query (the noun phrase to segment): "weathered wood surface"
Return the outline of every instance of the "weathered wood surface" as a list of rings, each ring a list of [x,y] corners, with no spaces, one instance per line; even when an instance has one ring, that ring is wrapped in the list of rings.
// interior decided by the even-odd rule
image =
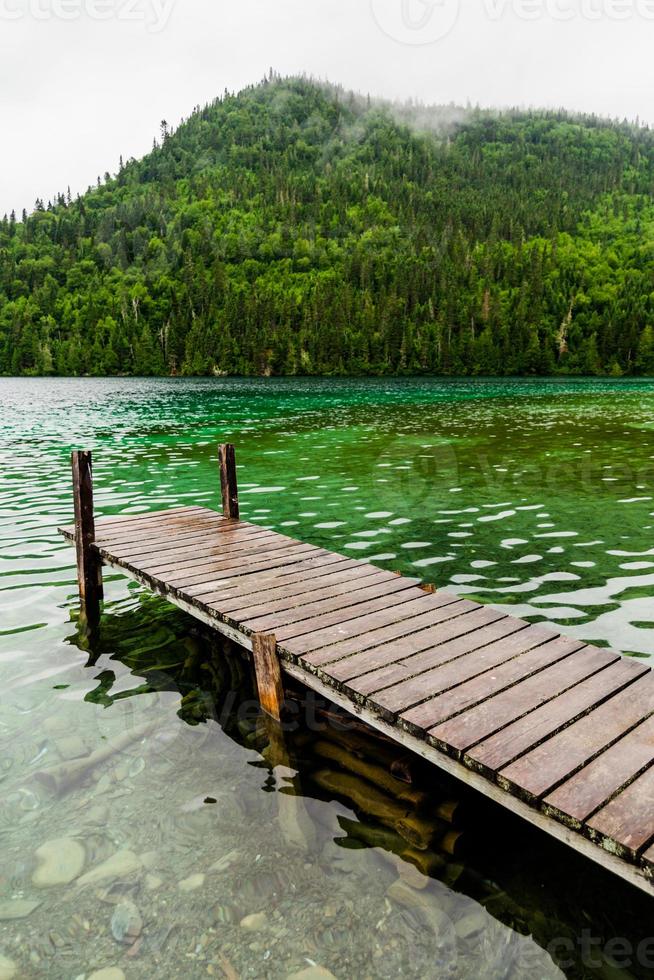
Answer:
[[[233,457],[226,446],[220,455],[225,516],[201,507],[183,507],[164,512],[104,518],[90,523],[81,509],[75,526],[61,529],[91,561],[83,567],[97,569],[104,560],[253,650],[261,699],[267,712],[279,718],[283,701],[280,668],[360,715],[380,730],[435,762],[567,843],[654,894],[654,677],[648,666],[445,592],[426,592],[421,583],[237,519],[237,495]]]
[[[239,509],[235,453],[235,447],[230,444],[221,444],[219,448],[219,461],[223,509],[223,517],[234,520],[239,520]]]
[[[259,698],[262,707],[265,713],[277,721],[281,720],[284,700],[284,696],[280,662],[277,650],[277,642],[275,637],[269,634],[257,633],[253,638],[252,650]]]
[[[103,599],[102,562],[97,551],[93,546],[95,538],[95,526],[93,500],[92,465],[92,454],[87,451],[73,451],[71,455],[75,520],[75,541],[76,547],[79,593],[82,606],[82,613],[92,628],[96,625],[99,619],[99,603]]]

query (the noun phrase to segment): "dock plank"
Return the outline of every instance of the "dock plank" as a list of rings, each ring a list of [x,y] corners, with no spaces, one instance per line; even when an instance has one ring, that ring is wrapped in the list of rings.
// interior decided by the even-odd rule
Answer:
[[[559,783],[568,778],[654,712],[654,676],[650,672],[601,705],[592,712],[537,747],[501,771],[498,778],[501,785],[530,799],[539,799],[551,792]]]
[[[218,584],[208,592],[200,592],[197,597],[206,603],[226,603],[225,608],[244,609],[261,609],[263,595],[270,596],[271,601],[291,599],[295,596],[309,595],[316,590],[326,589],[331,581],[335,588],[339,583],[351,581],[355,586],[379,570],[345,558],[339,562],[329,561],[325,555],[322,560],[310,559],[291,568],[274,569],[270,572],[254,572],[248,577],[239,576],[223,580],[223,584]]]
[[[589,711],[648,672],[648,667],[635,661],[618,659],[604,670],[578,683],[571,689],[557,696],[473,747],[466,754],[466,763],[479,771],[484,771],[491,775],[506,767],[513,761]]]
[[[532,626],[525,630],[521,626],[514,631],[505,620],[511,621],[509,617],[500,617],[489,629],[484,631],[483,643],[478,635],[470,633],[451,639],[438,635],[438,647],[443,658],[443,665],[437,681],[435,674],[433,693],[453,687],[500,664],[556,635]],[[407,646],[400,642],[395,644],[390,643],[336,663],[330,670],[333,677],[343,683],[359,678],[388,664],[402,663],[408,651]]]
[[[134,515],[125,515],[114,518],[99,518],[96,522],[96,537],[108,538],[112,540],[120,540],[126,535],[132,535],[135,540],[142,534],[164,526],[171,528],[198,523],[218,522],[225,523],[225,519],[220,515],[199,507],[190,507],[162,512],[150,512]]]
[[[651,879],[654,874],[654,843],[646,849],[641,856],[641,861],[646,873]]]
[[[246,591],[255,585],[263,591],[269,587],[276,587],[292,578],[301,579],[311,576],[315,573],[322,574],[346,567],[349,560],[322,550],[318,555],[311,554],[292,564],[258,569],[247,569],[235,574],[231,572],[223,573],[218,572],[210,581],[202,581],[199,585],[186,586],[185,593],[208,605],[214,602],[214,595],[224,589],[228,583]]]
[[[302,664],[312,667],[323,667],[351,654],[377,646],[381,643],[410,635],[457,615],[462,615],[478,607],[478,605],[443,592],[431,597],[425,596],[417,602],[415,613],[409,620],[390,617],[379,617],[364,624],[365,628],[360,633],[340,639],[331,631],[314,635],[301,644],[295,642],[290,650],[297,655],[302,654]]]
[[[164,550],[145,555],[123,555],[117,556],[123,561],[159,575],[165,575],[169,569],[189,569],[200,568],[217,560],[224,560],[237,556],[239,560],[246,557],[264,555],[270,552],[278,552],[281,548],[292,549],[298,547],[298,543],[290,541],[284,542],[266,535],[250,535],[246,537],[234,538],[225,536],[218,542],[211,541],[202,546],[196,544],[195,548],[187,549],[183,541],[178,550]]]
[[[248,574],[253,571],[276,568],[294,564],[309,556],[318,557],[319,550],[309,545],[298,544],[293,547],[271,551],[263,555],[254,555],[247,558],[229,557],[222,560],[217,559],[193,571],[183,568],[178,571],[167,572],[161,579],[174,587],[185,589],[189,586],[209,581],[218,573],[228,571],[234,574]],[[156,578],[156,568],[148,570],[149,575]],[[125,567],[129,567],[130,563],[124,562]]]
[[[650,767],[602,809],[589,821],[588,826],[591,833],[604,846],[635,861],[654,839],[654,768]]]
[[[224,518],[216,512],[200,505],[184,505],[163,510],[153,511],[144,511],[137,513],[128,513],[113,515],[97,516],[95,521],[96,531],[102,531],[107,528],[116,527],[135,527],[145,522],[164,521],[171,521],[181,517],[197,515]]]
[[[189,507],[175,508],[165,511],[157,511],[145,512],[133,515],[126,514],[101,517],[96,517],[95,521],[96,541],[101,536],[110,536],[113,530],[127,530],[141,526],[147,526],[150,522],[167,524],[171,526],[169,522],[203,514],[206,509],[196,506]],[[72,541],[75,537],[75,526],[72,524],[59,527],[59,532]],[[224,520],[221,516],[207,510],[206,513]]]
[[[468,732],[476,738],[483,729],[484,735],[491,734],[486,730],[493,715],[500,716],[508,723],[511,714],[524,708],[530,711],[559,692],[552,684],[558,681],[566,682],[568,665],[561,671],[556,668],[558,664],[584,648],[583,642],[560,638],[556,638],[514,658],[488,673],[464,682],[451,690],[429,698],[429,687],[425,685],[426,697],[422,704],[402,713],[402,723],[417,730],[433,729],[460,715],[460,722],[450,722],[446,731],[455,736],[455,746],[463,748],[462,739],[466,741],[465,748],[474,743],[467,742]],[[602,667],[615,658],[598,655],[594,649],[587,658],[593,665],[598,662]]]
[[[207,527],[181,529],[175,536],[164,533],[159,537],[149,536],[138,543],[132,542],[119,545],[99,543],[100,548],[110,549],[114,557],[137,561],[144,561],[169,555],[181,560],[185,557],[192,557],[193,552],[208,554],[212,548],[229,548],[238,543],[247,544],[266,541],[280,541],[275,533],[259,528],[230,529],[224,522]]]
[[[367,695],[371,701],[389,712],[399,711],[425,699],[426,694],[433,695],[432,679],[436,677],[435,670],[457,655],[455,646],[450,646],[448,642],[464,638],[468,644],[476,644],[478,649],[502,636],[506,637],[525,628],[527,623],[515,620],[487,607],[475,610],[438,628],[428,631],[430,635],[423,642],[425,648],[420,653],[420,646],[412,656],[402,659],[350,681],[348,689]],[[419,696],[415,697],[416,690]]]
[[[353,637],[366,630],[370,622],[379,621],[405,622],[423,608],[423,600],[428,597],[417,587],[411,585],[398,594],[385,596],[378,600],[373,600],[360,606],[318,615],[313,618],[305,619],[298,623],[276,629],[275,634],[278,641],[290,649],[289,643],[294,651],[306,643],[314,650],[313,644],[321,642],[320,638],[328,633],[329,637]]]
[[[594,813],[609,802],[611,798],[654,763],[654,715],[631,731],[574,776],[567,780],[544,800],[545,810],[565,822],[580,828]],[[616,664],[612,670],[616,670],[622,664]]]
[[[115,554],[118,555],[118,549],[126,545],[136,551],[140,545],[161,540],[166,540],[173,543],[183,534],[199,534],[209,531],[220,532],[234,530],[230,523],[220,516],[190,515],[178,517],[172,520],[149,520],[140,524],[136,528],[116,527],[96,530],[96,543],[100,546],[116,549]],[[239,528],[243,532],[251,529],[253,525]]]
[[[364,566],[359,568],[349,567],[344,571],[317,577],[311,580],[293,582],[267,590],[261,594],[255,594],[225,597],[221,607],[244,619],[253,618],[260,615],[266,615],[300,607],[309,603],[342,595],[397,578],[384,571],[377,570],[372,566]]]
[[[508,683],[507,676],[487,691],[476,689],[473,703],[461,708],[461,702],[450,705],[440,698],[439,717],[447,716],[446,720],[428,729],[428,739],[445,751],[461,754],[478,742],[551,700],[558,694],[575,686],[581,681],[605,668],[616,660],[607,653],[580,645],[578,641],[552,641],[534,651],[532,669]],[[433,712],[421,716],[420,711],[429,711],[429,702],[402,715],[401,722],[416,732],[420,727],[416,717],[427,717],[427,724],[431,723]]]
[[[305,604],[295,605],[276,612],[252,616],[250,612],[243,615],[238,611],[230,614],[249,629],[256,632],[275,632],[276,637],[281,629],[298,624],[298,629],[305,620],[315,622],[318,617],[331,612],[338,613],[347,611],[347,615],[356,615],[368,600],[375,600],[389,598],[397,593],[416,590],[416,583],[394,576],[384,576],[381,581],[357,590],[341,591],[328,597],[313,600]]]

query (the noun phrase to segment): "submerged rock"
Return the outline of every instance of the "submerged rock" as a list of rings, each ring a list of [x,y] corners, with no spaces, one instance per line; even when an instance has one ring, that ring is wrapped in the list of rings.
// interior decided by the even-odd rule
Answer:
[[[93,884],[110,879],[118,878],[135,873],[143,868],[141,861],[135,853],[129,850],[122,850],[117,852],[108,859],[88,872],[78,879],[78,886]]]
[[[333,973],[321,966],[315,965],[294,973],[287,976],[287,980],[337,980]]]
[[[241,852],[235,849],[223,856],[210,866],[209,871],[213,873],[222,873],[241,860],[242,856]]]
[[[240,923],[241,928],[253,932],[259,931],[266,927],[268,920],[265,912],[261,912],[248,915],[243,918]]]
[[[84,847],[76,840],[65,838],[46,841],[36,852],[38,864],[31,880],[35,887],[44,888],[70,883],[82,873],[86,858]]]
[[[202,873],[196,873],[179,882],[178,887],[181,892],[190,892],[199,889],[204,885],[205,879],[205,875]]]
[[[478,934],[485,929],[488,923],[488,914],[480,908],[467,914],[455,924],[456,933],[459,939],[466,940],[470,939]]]
[[[88,980],[125,980],[125,975],[123,971],[116,967],[109,967],[93,972],[88,978]]]
[[[109,814],[109,807],[104,804],[97,804],[90,807],[86,813],[84,818],[85,824],[92,824],[102,826],[106,824]]]
[[[0,902],[0,921],[12,921],[25,918],[31,914],[41,903],[40,901],[33,901],[21,899]]]
[[[211,914],[214,924],[222,925],[235,923],[239,918],[239,914],[234,906],[222,904],[216,904],[211,911]]]
[[[445,909],[434,894],[412,888],[403,879],[399,879],[388,888],[386,895],[394,903],[412,912],[416,920],[433,931],[435,935],[453,943],[456,939],[453,924]]]
[[[112,934],[117,941],[131,946],[141,934],[143,926],[142,918],[138,908],[132,901],[121,901],[117,906],[111,918],[111,926]]]
[[[0,954],[0,980],[13,980],[17,975],[17,966],[12,960]]]
[[[57,750],[63,760],[71,761],[82,758],[90,754],[89,749],[82,739],[76,735],[68,735],[57,740],[56,745]]]

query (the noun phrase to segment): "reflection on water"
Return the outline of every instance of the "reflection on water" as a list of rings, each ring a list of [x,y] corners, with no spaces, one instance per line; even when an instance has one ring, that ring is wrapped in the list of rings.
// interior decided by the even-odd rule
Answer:
[[[647,948],[632,956],[629,971],[615,974],[607,941],[622,936],[633,950],[650,934],[651,902],[455,786],[358,730],[347,733],[298,691],[303,710],[282,754],[256,711],[248,663],[196,633],[196,623],[116,575],[106,576],[107,607],[97,648],[89,651],[77,633],[73,554],[53,530],[70,516],[69,449],[94,448],[97,507],[103,513],[134,512],[191,501],[219,507],[214,444],[229,438],[239,449],[242,510],[246,519],[425,578],[536,620],[550,619],[572,634],[645,657],[654,654],[653,582],[654,385],[647,383],[221,381],[0,381],[0,976],[33,977],[72,978],[111,966],[131,977],[319,975],[316,964],[340,977],[547,977],[560,975],[546,948],[562,956],[569,976],[648,976]]]

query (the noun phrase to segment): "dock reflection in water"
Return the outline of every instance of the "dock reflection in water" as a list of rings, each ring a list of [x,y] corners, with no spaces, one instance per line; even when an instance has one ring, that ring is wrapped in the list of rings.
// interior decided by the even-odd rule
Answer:
[[[198,632],[196,623],[154,597],[141,596],[138,602],[115,603],[104,617],[97,645],[90,652],[77,632],[68,640],[76,656],[56,694],[58,705],[28,706],[18,685],[8,696],[1,737],[9,741],[15,723],[25,756],[16,767],[4,767],[0,816],[6,898],[0,900],[0,950],[21,966],[19,976],[66,978],[113,965],[131,977],[257,977],[320,976],[316,964],[338,977],[561,977],[550,953],[561,958],[566,975],[612,977],[611,954],[624,966],[623,949],[609,943],[620,935],[634,951],[647,935],[648,900],[544,838],[328,704],[299,689],[284,732],[286,759],[259,708],[248,658],[219,638]],[[648,974],[644,946],[623,976]],[[32,710],[31,738],[26,736],[24,710]]]

